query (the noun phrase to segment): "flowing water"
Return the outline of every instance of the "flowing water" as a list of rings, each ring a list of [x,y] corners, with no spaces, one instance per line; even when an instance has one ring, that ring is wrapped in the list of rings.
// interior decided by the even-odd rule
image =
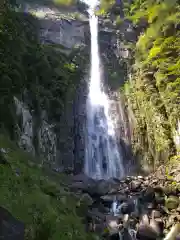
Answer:
[[[98,19],[94,13],[94,9],[96,1],[94,0],[91,4],[89,8],[89,18],[91,37],[91,68],[90,75],[89,92],[87,100],[87,137],[86,148],[85,171],[86,174],[93,178],[100,179],[107,179],[112,177],[119,178],[123,177],[124,171],[122,163],[122,159],[116,140],[115,133],[112,120],[109,111],[109,104],[108,97],[102,89],[101,73],[100,64],[100,59],[98,45]]]

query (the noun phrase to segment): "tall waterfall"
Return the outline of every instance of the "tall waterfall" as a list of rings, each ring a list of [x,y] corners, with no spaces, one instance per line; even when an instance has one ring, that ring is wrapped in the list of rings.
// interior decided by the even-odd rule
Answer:
[[[86,105],[87,109],[87,133],[86,148],[85,171],[86,174],[93,178],[100,179],[107,179],[112,177],[119,178],[123,177],[124,173],[122,162],[122,158],[120,154],[116,140],[115,133],[113,125],[109,112],[109,103],[107,95],[103,92],[102,87],[100,65],[100,59],[98,45],[98,19],[94,13],[95,1],[90,0],[92,2],[89,8],[89,18],[91,37],[91,68],[90,75],[89,92]]]

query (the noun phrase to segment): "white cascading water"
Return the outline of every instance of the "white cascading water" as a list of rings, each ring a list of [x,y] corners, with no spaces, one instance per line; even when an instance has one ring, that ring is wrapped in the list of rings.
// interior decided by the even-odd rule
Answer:
[[[124,176],[124,171],[122,163],[122,158],[119,151],[116,140],[115,133],[113,125],[109,112],[109,103],[107,95],[102,91],[101,82],[100,59],[98,45],[98,17],[94,13],[94,9],[96,5],[96,0],[89,0],[91,1],[89,9],[89,18],[91,37],[91,66],[90,79],[89,92],[87,102],[87,141],[86,148],[85,171],[86,174],[93,178],[100,179],[107,179],[112,177],[116,178],[120,178]]]

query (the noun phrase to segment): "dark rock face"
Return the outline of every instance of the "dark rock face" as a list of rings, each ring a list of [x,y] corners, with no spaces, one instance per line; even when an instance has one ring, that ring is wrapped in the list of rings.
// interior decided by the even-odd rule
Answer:
[[[21,222],[16,219],[5,209],[1,207],[0,208],[0,237],[1,239],[10,240],[24,240],[24,236],[25,232],[24,233],[25,227],[25,225]]]
[[[121,25],[119,30],[113,29],[113,25],[111,22],[109,25],[105,23],[105,20],[100,19],[100,27],[99,38],[100,54],[103,65],[104,72],[103,73],[104,87],[109,96],[110,102],[111,115],[113,119],[115,128],[116,135],[120,153],[123,160],[125,170],[128,175],[134,171],[135,171],[135,166],[134,162],[136,162],[134,158],[131,144],[131,136],[133,133],[133,115],[127,104],[123,95],[119,90],[123,85],[127,79],[129,73],[129,69],[128,65],[130,61],[130,52],[126,45],[123,44],[123,41],[126,40],[133,42],[137,40],[136,31],[132,28],[132,24],[130,22],[126,21]]]
[[[74,104],[74,114],[73,112],[74,118],[74,148],[73,152],[74,156],[74,173],[77,174],[78,174],[83,171],[84,162],[85,158],[85,140],[86,116],[86,108],[87,88],[87,81],[86,81],[83,79],[79,85],[78,89],[77,90],[75,99]]]

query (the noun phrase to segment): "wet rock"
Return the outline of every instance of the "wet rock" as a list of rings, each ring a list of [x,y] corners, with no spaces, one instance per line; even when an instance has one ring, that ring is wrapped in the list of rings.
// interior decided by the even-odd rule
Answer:
[[[1,207],[0,208],[0,237],[1,239],[14,240],[24,240],[25,226],[23,223],[13,217],[10,212],[9,212],[5,209]]]
[[[141,184],[141,181],[137,180],[133,180],[129,185],[131,191],[136,191],[140,188]]]
[[[158,234],[156,232],[150,225],[143,224],[139,226],[137,231],[136,238],[139,240],[156,240],[158,236]]]
[[[152,213],[152,218],[160,218],[161,216],[161,212],[157,210],[153,210]]]
[[[71,178],[71,184],[69,186],[72,191],[75,191],[80,190],[85,193],[89,193],[91,196],[91,189],[93,189],[95,187],[96,183],[97,182],[84,174],[78,174],[80,175],[76,175]]]
[[[119,185],[112,179],[108,179],[110,180],[100,180],[97,182],[96,183],[94,187],[92,188],[90,193],[93,194],[101,196],[103,196],[110,192],[111,189],[116,187],[117,189]]]
[[[150,221],[150,225],[153,230],[157,233],[157,236],[161,237],[163,234],[164,227],[164,223],[162,219],[160,218],[159,218],[154,219],[153,217]]]
[[[160,204],[164,205],[165,201],[165,197],[163,192],[157,192],[156,190],[155,195],[155,200],[156,204]]]
[[[177,209],[179,205],[180,201],[179,197],[173,196],[168,197],[165,201],[165,207],[166,205],[167,209],[172,210],[173,209]]]
[[[155,197],[155,192],[153,188],[151,187],[149,187],[143,192],[142,197],[144,202],[150,202],[154,201]]]
[[[101,197],[101,199],[105,202],[107,202],[111,203],[116,200],[119,201],[126,201],[127,199],[128,198],[124,195],[117,194],[115,195],[106,195]]]
[[[175,181],[179,183],[180,181],[180,173],[179,173],[175,176],[174,181]]]
[[[111,235],[119,232],[119,217],[115,216],[114,216],[108,215],[110,216],[106,216],[106,224],[110,234],[111,234]]]
[[[83,203],[84,203],[88,206],[92,205],[93,201],[93,200],[90,196],[90,195],[86,193],[82,195],[80,199],[80,202]]]
[[[176,223],[178,220],[179,215],[170,215],[167,220],[166,223],[166,228],[169,228],[173,226],[175,222]]]
[[[119,240],[120,238],[119,237],[119,233],[117,232],[118,233],[109,234],[111,235],[107,238],[110,240]]]
[[[124,214],[131,214],[135,209],[134,203],[132,202],[125,202],[127,203],[122,203],[119,208],[121,213]]]

